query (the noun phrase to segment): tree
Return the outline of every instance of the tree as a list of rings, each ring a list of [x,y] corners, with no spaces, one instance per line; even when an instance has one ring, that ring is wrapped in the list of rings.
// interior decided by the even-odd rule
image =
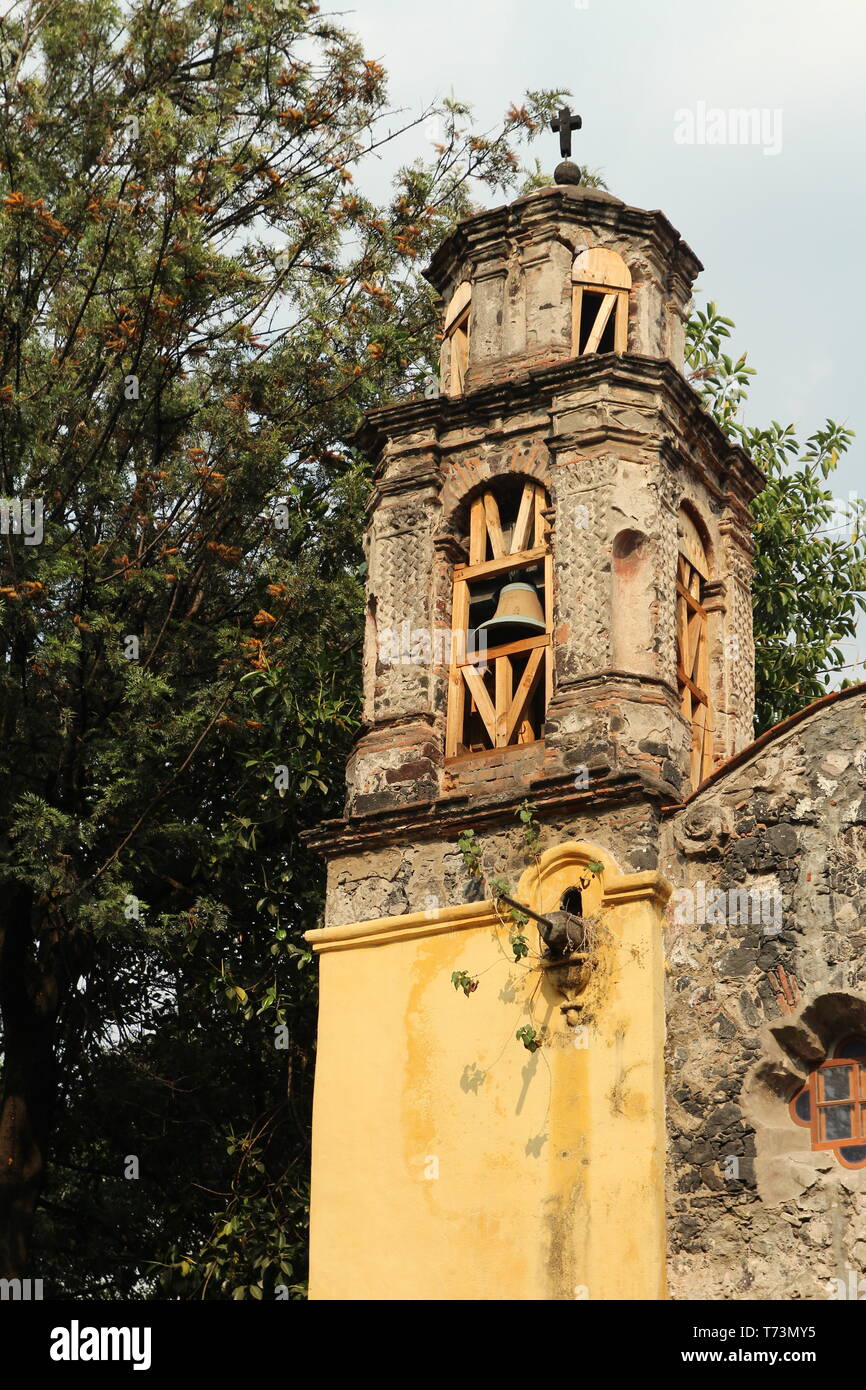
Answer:
[[[38,1201],[43,1264],[78,1293],[152,1293],[157,1262],[168,1290],[255,1297],[278,1280],[296,1281],[312,1049],[313,985],[302,932],[319,921],[320,875],[297,840],[299,829],[336,812],[345,756],[358,718],[356,685],[362,602],[358,524],[368,480],[348,441],[365,407],[421,387],[431,376],[435,312],[416,266],[469,204],[471,181],[509,186],[520,169],[512,145],[549,117],[562,93],[532,93],[492,137],[471,131],[467,107],[447,102],[434,162],[401,169],[388,205],[378,208],[354,186],[365,157],[394,135],[382,68],[310,0],[31,1],[13,7],[0,25],[0,466],[9,519],[20,506],[28,536],[5,527],[0,595],[2,786],[0,790],[0,1003],[4,1053],[0,1111],[0,1276],[24,1272]],[[57,1250],[92,1217],[102,1232],[103,1268]],[[46,1158],[53,1144],[58,1162],[46,1188]]]
[[[831,420],[801,443],[795,425],[773,422],[767,427],[747,427],[738,418],[748,396],[749,379],[755,374],[744,353],[736,361],[722,349],[735,325],[711,303],[693,314],[687,328],[687,359],[691,380],[716,420],[729,437],[744,447],[767,476],[766,487],[753,503],[756,547],[753,588],[756,658],[756,720],[759,733],[825,694],[838,676],[843,687],[852,682],[841,674],[850,666],[841,643],[856,636],[858,615],[866,610],[866,502],[855,496],[842,503],[825,485],[854,438],[852,430]]]

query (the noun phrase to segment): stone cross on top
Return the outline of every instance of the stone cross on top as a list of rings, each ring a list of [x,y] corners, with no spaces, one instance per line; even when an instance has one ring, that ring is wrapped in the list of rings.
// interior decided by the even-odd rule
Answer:
[[[566,106],[559,110],[557,117],[551,123],[551,130],[560,134],[560,151],[563,158],[568,159],[571,154],[571,133],[582,128],[582,119],[580,115],[572,115],[570,108]]]

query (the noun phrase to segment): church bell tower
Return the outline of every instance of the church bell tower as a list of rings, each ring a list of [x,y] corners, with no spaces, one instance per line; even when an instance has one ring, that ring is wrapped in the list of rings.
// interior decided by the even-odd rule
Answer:
[[[762,476],[707,415],[684,373],[685,326],[699,261],[660,211],[643,211],[577,181],[580,172],[565,158],[552,185],[464,220],[439,249],[427,273],[442,302],[440,393],[371,412],[359,437],[375,468],[368,518],[363,732],[349,760],[345,816],[310,837],[329,861],[326,926],[309,934],[322,970],[314,1128],[311,1297],[330,1299],[591,1299],[664,1297],[664,1019],[661,929],[670,886],[659,871],[659,816],[751,740],[754,698],[749,507]],[[577,119],[560,113],[564,155]]]

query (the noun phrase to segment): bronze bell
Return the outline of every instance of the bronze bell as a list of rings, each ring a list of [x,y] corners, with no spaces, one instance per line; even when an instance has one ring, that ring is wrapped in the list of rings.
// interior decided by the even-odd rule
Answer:
[[[546,625],[543,609],[535,586],[527,581],[514,581],[504,585],[499,592],[496,611],[493,617],[479,625],[478,632],[485,632],[488,644],[497,646],[535,636],[546,631]]]

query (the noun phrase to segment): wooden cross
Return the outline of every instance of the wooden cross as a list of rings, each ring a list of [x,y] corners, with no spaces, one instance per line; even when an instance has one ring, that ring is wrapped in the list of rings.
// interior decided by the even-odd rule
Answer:
[[[567,106],[560,109],[557,116],[551,123],[551,130],[560,134],[560,149],[563,159],[571,156],[571,133],[582,128],[582,118],[578,115],[573,115]]]

